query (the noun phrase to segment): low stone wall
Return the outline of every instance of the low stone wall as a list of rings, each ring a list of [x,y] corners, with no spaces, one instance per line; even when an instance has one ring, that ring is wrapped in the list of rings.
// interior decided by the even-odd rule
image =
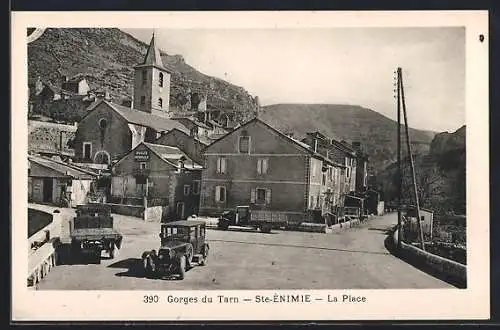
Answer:
[[[28,263],[27,284],[29,288],[36,288],[37,283],[46,276],[51,269],[56,265],[57,254],[56,253],[56,247],[59,242],[59,238],[61,234],[62,218],[58,210],[51,213],[43,210],[36,209],[36,207],[29,207],[28,212],[28,216],[41,218],[49,224],[31,235],[28,239]]]
[[[28,239],[28,246],[29,250],[36,246],[41,246],[45,242],[50,239],[61,235],[61,218],[60,213],[51,213],[39,210],[33,208],[29,208],[28,215],[29,216],[43,217],[45,221],[50,222],[46,226],[41,228],[36,232],[31,235]]]
[[[130,205],[119,204],[107,203],[111,208],[111,212],[117,214],[136,217],[140,218],[148,222],[156,222],[160,223],[162,221],[163,211],[164,206],[155,206],[144,208],[144,206]]]
[[[111,208],[111,212],[117,214],[131,216],[135,217],[144,218],[144,207],[142,206],[128,205],[107,203]]]
[[[437,273],[444,279],[460,287],[466,287],[467,279],[467,266],[446,258],[433,254],[411,245],[401,242],[401,249],[397,250],[398,256],[399,256],[407,261],[416,265],[421,265]],[[397,247],[398,239],[398,232],[395,227],[392,234],[394,247]]]
[[[147,222],[161,222],[162,218],[162,211],[163,207],[161,206],[154,206],[152,207],[148,207],[145,209],[144,216],[144,220]]]

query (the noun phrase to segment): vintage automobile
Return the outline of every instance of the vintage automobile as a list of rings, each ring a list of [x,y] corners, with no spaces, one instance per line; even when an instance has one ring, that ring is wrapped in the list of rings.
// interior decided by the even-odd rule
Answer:
[[[165,275],[178,274],[180,279],[184,279],[185,272],[197,265],[203,266],[207,264],[209,245],[206,241],[206,231],[205,222],[199,221],[187,221],[183,220],[166,223],[161,224],[161,231],[159,235],[161,240],[159,250],[145,251],[142,255],[142,260],[144,272],[147,277],[153,277]]]

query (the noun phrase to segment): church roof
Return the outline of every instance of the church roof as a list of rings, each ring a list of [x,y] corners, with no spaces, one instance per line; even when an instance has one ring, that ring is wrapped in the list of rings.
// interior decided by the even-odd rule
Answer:
[[[125,119],[129,123],[151,128],[159,132],[164,131],[169,131],[175,128],[186,133],[189,133],[185,126],[178,122],[174,120],[162,117],[141,111],[120,105],[114,103],[106,100],[101,100],[102,103],[104,103],[114,110]]]
[[[168,72],[170,72],[170,70],[165,67],[162,61],[161,54],[159,49],[156,44],[154,32],[152,37],[145,56],[144,61],[140,64],[135,67],[149,66],[153,66],[159,68]]]

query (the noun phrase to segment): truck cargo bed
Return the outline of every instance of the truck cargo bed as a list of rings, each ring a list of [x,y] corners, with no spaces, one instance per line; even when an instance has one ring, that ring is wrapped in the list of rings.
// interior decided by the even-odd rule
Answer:
[[[90,240],[111,239],[118,239],[123,238],[121,234],[113,228],[82,228],[80,229],[74,229],[71,233],[71,238],[77,240]]]

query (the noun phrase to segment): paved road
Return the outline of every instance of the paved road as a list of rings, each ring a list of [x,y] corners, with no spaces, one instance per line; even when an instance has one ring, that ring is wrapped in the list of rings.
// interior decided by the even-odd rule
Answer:
[[[389,254],[384,245],[385,231],[397,221],[395,215],[387,215],[383,217],[375,217],[362,226],[339,233],[328,234],[276,231],[270,234],[247,232],[208,230],[207,234],[211,247],[208,265],[191,269],[183,281],[175,280],[149,279],[142,277],[139,271],[140,257],[144,250],[157,248],[158,242],[159,224],[145,223],[134,218],[115,215],[115,222],[118,228],[125,236],[120,254],[113,260],[103,260],[100,265],[65,265],[56,267],[39,285],[39,289],[102,290],[142,290],[191,289],[195,290],[212,289],[218,290],[235,289],[247,290],[256,289],[353,289],[414,288],[447,288],[452,286],[433,277],[413,267]],[[64,215],[72,213],[64,211]]]

